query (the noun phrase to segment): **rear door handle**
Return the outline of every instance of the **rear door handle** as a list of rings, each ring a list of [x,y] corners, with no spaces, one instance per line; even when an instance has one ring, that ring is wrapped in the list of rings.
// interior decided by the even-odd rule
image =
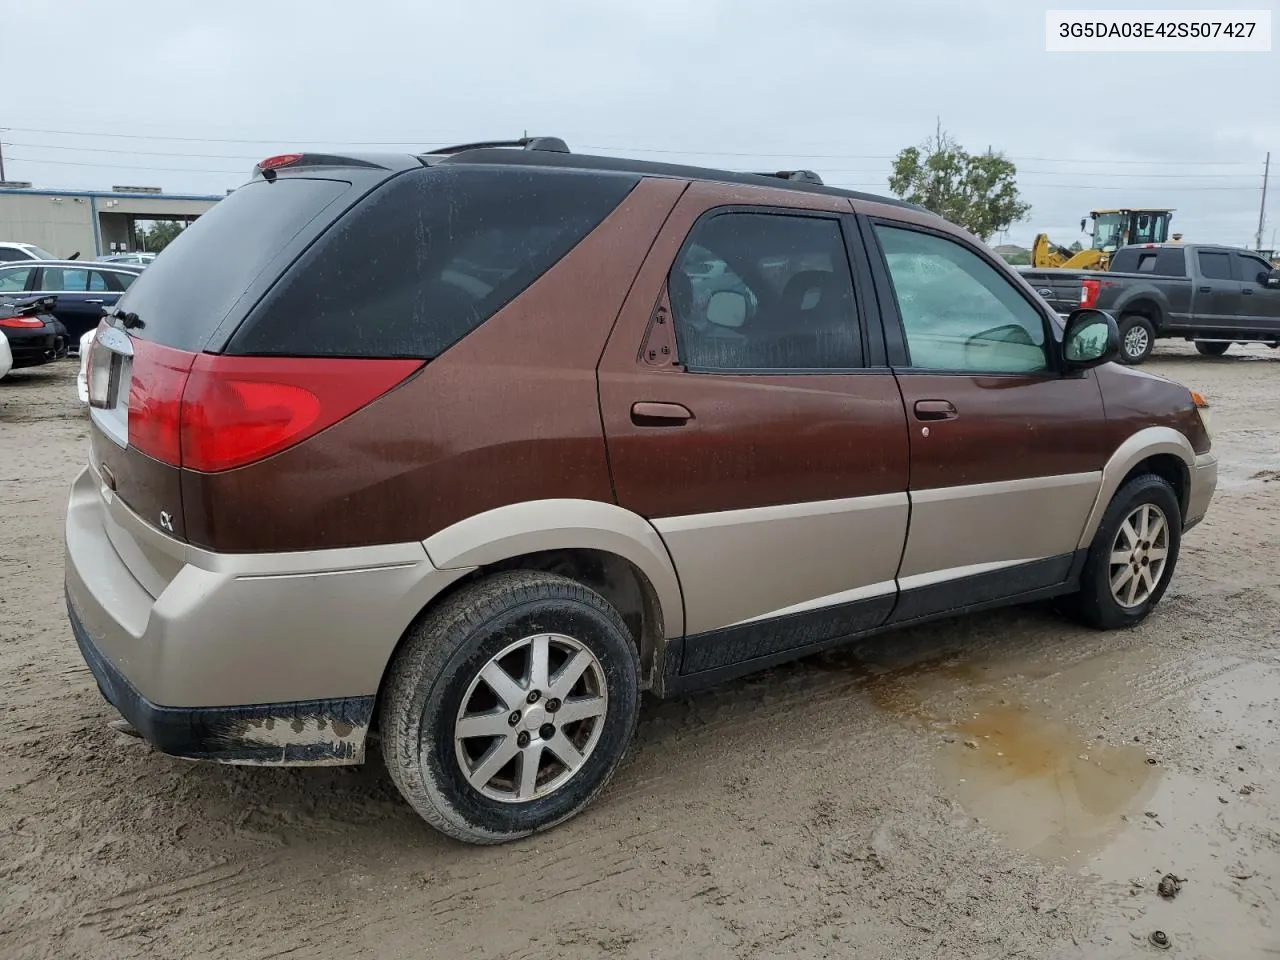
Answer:
[[[1203,293],[1208,293],[1212,292],[1212,286],[1201,286],[1198,288],[1198,292]]]
[[[84,302],[95,304],[100,304],[104,303],[104,299],[88,299]]]
[[[1253,296],[1253,289],[1245,287],[1247,288],[1242,288],[1242,294],[1246,296]]]
[[[635,402],[631,409],[631,421],[638,426],[676,426],[681,425],[694,418],[693,413],[682,404],[666,402]]]
[[[932,421],[958,418],[958,412],[951,402],[943,400],[919,400],[913,405],[916,418],[923,421]]]

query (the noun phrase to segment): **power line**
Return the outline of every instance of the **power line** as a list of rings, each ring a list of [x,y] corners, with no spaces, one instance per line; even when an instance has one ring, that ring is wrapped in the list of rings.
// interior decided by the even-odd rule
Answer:
[[[239,170],[197,168],[151,167],[142,165],[118,164],[106,164],[97,162],[52,160],[15,155],[11,155],[7,158],[11,161],[15,160],[35,164],[46,164],[62,166],[75,166],[105,169],[116,169],[155,172],[201,173],[222,174],[247,174],[248,170],[243,168]]]
[[[208,154],[176,152],[162,152],[126,149],[116,149],[91,146],[74,146],[7,141],[7,146],[28,149],[110,154],[114,155],[168,157],[182,159],[214,159],[243,160],[250,163],[260,159],[259,155],[246,155]],[[1110,177],[1176,179],[1254,179],[1255,173],[1145,173],[1108,173]],[[827,173],[836,175],[853,174],[880,174],[884,168],[876,169],[847,168],[835,169],[823,167]],[[1076,175],[1080,171],[1062,170],[1024,170],[1019,170],[1019,175],[1066,176]],[[55,163],[59,161],[48,160],[43,162]]]
[[[337,146],[342,145],[396,147],[445,146],[457,141],[404,138],[393,140],[351,140],[332,138],[322,140],[286,137],[258,138],[223,138],[80,131],[39,128],[9,127],[14,131],[25,133],[171,142],[314,145]],[[784,158],[893,160],[895,155],[865,155],[846,153],[819,153],[800,151],[786,153],[743,151],[680,149],[583,144],[582,149],[693,156],[729,156],[763,158]],[[1007,155],[1010,160],[1082,164],[1180,166],[1220,166],[1255,167],[1256,163],[1241,161],[1176,160],[1151,160],[1024,156]]]

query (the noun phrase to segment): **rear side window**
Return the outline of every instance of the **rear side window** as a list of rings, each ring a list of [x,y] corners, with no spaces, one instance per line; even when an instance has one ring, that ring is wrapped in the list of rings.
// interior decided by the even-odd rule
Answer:
[[[0,293],[8,293],[25,291],[29,279],[33,271],[33,267],[20,267],[0,271]]]
[[[434,358],[494,314],[557,262],[611,212],[639,181],[637,177],[586,172],[474,166],[440,167],[411,172],[390,180],[347,213],[288,271],[233,339],[232,351],[239,354]]]
[[[135,281],[128,281],[128,291],[119,303],[119,310],[135,313],[143,325],[129,331],[132,335],[181,350],[200,351],[226,315],[277,254],[351,186],[344,181],[282,177],[273,182],[255,180],[235,190],[183,231]]]
[[[848,369],[862,366],[861,338],[850,271],[839,221],[817,217],[741,212],[716,214],[697,223],[679,260],[675,263],[667,280],[681,360],[692,371]]]
[[[1232,273],[1229,253],[1202,252],[1198,253],[1200,272],[1205,278],[1231,280]]]
[[[1186,275],[1186,263],[1185,250],[1181,248],[1163,248],[1158,251],[1155,272],[1162,276],[1181,277]]]

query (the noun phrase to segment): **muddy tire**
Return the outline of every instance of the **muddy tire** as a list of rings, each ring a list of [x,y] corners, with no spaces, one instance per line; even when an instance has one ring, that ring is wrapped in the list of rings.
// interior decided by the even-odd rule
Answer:
[[[1081,575],[1080,592],[1065,599],[1064,610],[1084,623],[1099,629],[1131,628],[1145,619],[1164,594],[1176,566],[1180,546],[1181,514],[1178,500],[1169,482],[1153,474],[1143,474],[1128,481],[1112,499],[1094,538]]]
[[[634,734],[639,704],[637,650],[619,613],[597,593],[568,578],[541,572],[503,572],[463,588],[415,624],[389,667],[379,715],[384,760],[394,783],[412,806],[432,826],[455,839],[478,844],[504,843],[554,826],[580,812],[608,782]]]
[[[1195,341],[1195,347],[1197,352],[1204,356],[1213,357],[1218,357],[1223,356],[1231,345],[1229,342]]]
[[[1140,364],[1148,358],[1153,350],[1156,337],[1156,330],[1150,321],[1144,315],[1130,314],[1121,318],[1118,326],[1120,341],[1120,358],[1125,364],[1134,365]]]

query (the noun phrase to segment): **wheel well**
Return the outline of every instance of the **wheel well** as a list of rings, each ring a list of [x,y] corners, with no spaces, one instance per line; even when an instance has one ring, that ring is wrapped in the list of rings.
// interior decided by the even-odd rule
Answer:
[[[642,690],[651,688],[656,678],[655,672],[659,667],[658,652],[665,635],[665,624],[657,594],[647,576],[628,560],[606,551],[586,549],[559,549],[526,554],[480,567],[456,581],[432,599],[413,619],[414,624],[460,589],[502,571],[515,570],[533,570],[558,574],[574,580],[594,590],[618,610],[637,649],[640,665],[640,683]],[[386,682],[386,672],[411,628],[411,623],[405,630],[385,666],[378,699]],[[375,703],[374,722],[376,726],[379,709]]]
[[[1185,520],[1189,502],[1189,471],[1185,463],[1177,456],[1170,454],[1158,454],[1136,464],[1126,475],[1120,485],[1120,489],[1135,477],[1145,474],[1154,474],[1166,480],[1173,488],[1178,501],[1183,520]]]
[[[1162,315],[1159,305],[1150,300],[1140,299],[1125,306],[1121,314],[1121,319],[1131,315],[1139,315],[1145,317],[1158,331],[1161,325]]]

